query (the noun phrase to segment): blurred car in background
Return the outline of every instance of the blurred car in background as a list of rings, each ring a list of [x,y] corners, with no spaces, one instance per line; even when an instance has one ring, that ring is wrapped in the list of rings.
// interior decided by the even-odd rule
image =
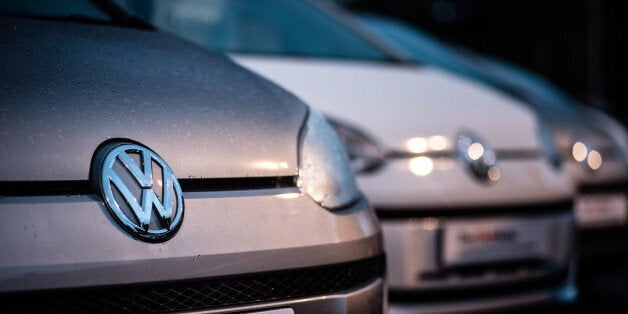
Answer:
[[[275,81],[329,116],[348,149],[360,187],[375,206],[382,225],[387,254],[390,309],[394,312],[467,311],[504,308],[540,302],[573,300],[577,292],[573,284],[573,241],[572,184],[557,155],[550,133],[536,118],[533,112],[515,99],[458,76],[428,66],[408,64],[344,17],[343,11],[329,3],[306,1],[180,1],[116,1],[157,27],[213,50],[228,51],[237,62]]]
[[[299,313],[382,313],[385,303],[383,242],[376,216],[356,187],[342,143],[325,119],[286,91],[238,66],[224,56],[213,54],[142,24],[106,1],[57,0],[0,2],[0,82],[0,216],[0,306],[4,312],[51,312],[55,313],[208,311],[276,314]]]
[[[358,16],[363,25],[408,59],[418,63],[436,66],[487,85],[521,100],[535,110],[548,125],[570,172],[579,185],[579,192],[576,198],[576,221],[580,231],[580,250],[584,257],[603,255],[624,254],[628,253],[628,136],[625,127],[611,117],[596,109],[582,105],[548,81],[524,69],[509,63],[448,45],[420,30],[397,20],[370,14],[359,14]]]

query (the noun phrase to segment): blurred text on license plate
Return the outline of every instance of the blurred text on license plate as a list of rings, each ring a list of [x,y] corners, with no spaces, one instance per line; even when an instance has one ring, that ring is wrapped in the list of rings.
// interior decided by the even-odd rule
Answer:
[[[551,254],[551,225],[540,223],[534,220],[518,219],[493,219],[495,220],[462,221],[450,222],[446,224],[442,240],[442,261],[445,266],[462,266],[472,264],[490,263],[534,259],[543,259]]]

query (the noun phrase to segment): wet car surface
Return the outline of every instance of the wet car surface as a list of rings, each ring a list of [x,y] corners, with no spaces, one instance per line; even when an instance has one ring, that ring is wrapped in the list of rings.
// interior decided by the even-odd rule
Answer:
[[[228,51],[235,61],[276,82],[330,117],[347,147],[358,175],[358,183],[375,206],[381,220],[388,259],[389,298],[392,312],[451,311],[497,309],[558,300],[573,300],[577,292],[574,286],[574,268],[572,184],[563,166],[553,162],[551,138],[531,110],[508,96],[429,66],[406,64],[344,19],[343,13],[327,3],[312,1],[267,1],[263,5],[254,1],[155,1],[148,5],[135,1],[118,1],[157,27],[210,49]],[[189,12],[212,12],[211,16],[194,14]]]
[[[0,236],[0,306],[9,311],[82,312],[153,312],[198,310],[225,311],[328,312],[382,312],[384,303],[383,246],[375,214],[355,186],[341,143],[323,118],[289,93],[234,64],[224,56],[208,52],[83,1],[63,1],[51,7],[24,2],[3,5],[0,20],[1,81],[5,84],[0,94]],[[73,16],[78,4],[82,17]]]

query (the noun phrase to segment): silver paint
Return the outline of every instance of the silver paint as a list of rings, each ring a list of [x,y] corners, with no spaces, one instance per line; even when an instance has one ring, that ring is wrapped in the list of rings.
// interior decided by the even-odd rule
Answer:
[[[0,179],[7,181],[40,180],[85,180],[89,178],[90,161],[97,146],[110,138],[132,139],[152,148],[165,158],[179,178],[201,178],[296,175],[298,132],[306,115],[306,106],[293,96],[266,80],[240,68],[224,56],[212,54],[162,33],[117,27],[19,19],[2,17],[0,21],[0,81],[4,85],[0,89]],[[284,167],[265,167],[268,163],[283,163]]]
[[[201,178],[297,175],[298,136],[307,113],[307,107],[297,99],[274,85],[240,68],[221,56],[214,55],[160,33],[114,27],[8,18],[0,19],[0,80],[6,85],[0,91],[0,181],[52,180],[88,180],[92,156],[101,143],[116,138],[140,142],[160,154],[179,178]],[[373,211],[363,197],[350,207],[333,212],[326,210],[296,188],[185,192],[185,220],[174,237],[162,243],[145,243],[124,232],[97,195],[0,196],[0,292],[12,292],[187,280],[319,266],[368,258],[384,253],[381,232]],[[280,303],[301,312],[350,312],[381,311],[384,292],[382,278],[376,278],[372,284],[336,294],[257,305],[246,310]]]

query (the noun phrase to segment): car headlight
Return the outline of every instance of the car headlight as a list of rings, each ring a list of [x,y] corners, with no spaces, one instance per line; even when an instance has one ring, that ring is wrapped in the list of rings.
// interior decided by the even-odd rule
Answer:
[[[334,128],[340,139],[343,143],[348,153],[351,168],[356,173],[365,173],[376,170],[378,168],[383,164],[384,158],[381,150],[375,142],[367,135],[355,128],[331,118],[327,117],[327,119]]]
[[[598,170],[602,166],[603,160],[603,153],[612,150],[612,147],[601,145],[594,145],[592,141],[588,141],[584,139],[579,139],[574,141],[571,147],[571,158],[580,164],[584,169],[592,171]],[[606,156],[607,158],[609,154],[607,152]]]
[[[299,172],[297,184],[301,191],[325,208],[333,210],[348,206],[356,202],[361,196],[356,184],[353,173],[350,167],[345,149],[334,130],[322,116],[311,109],[301,135],[299,158]]]
[[[588,171],[595,171],[601,168],[604,162],[608,160],[618,160],[619,152],[610,137],[603,133],[590,130],[586,130],[573,133],[567,147],[563,148],[565,158],[577,162],[583,168]]]

